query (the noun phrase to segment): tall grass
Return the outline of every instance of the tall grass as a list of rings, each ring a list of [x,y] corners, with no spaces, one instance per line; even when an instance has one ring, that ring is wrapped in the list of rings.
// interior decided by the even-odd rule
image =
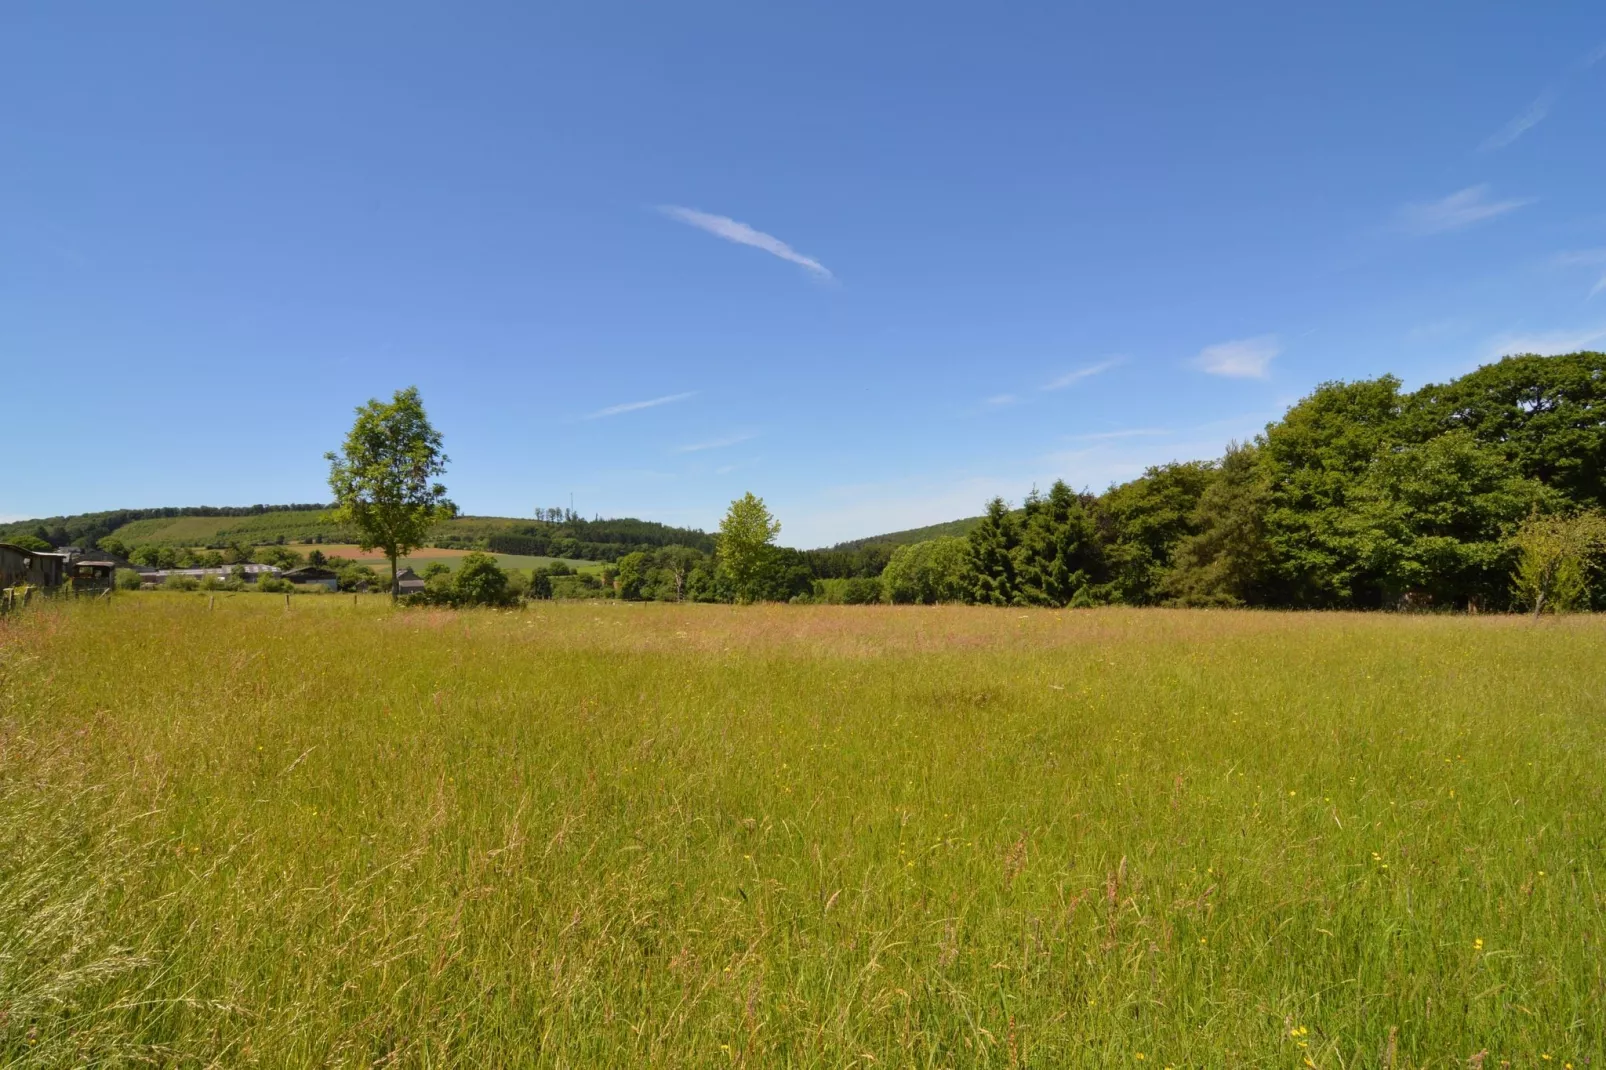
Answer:
[[[50,607],[0,624],[0,814],[8,860],[0,877],[0,1062],[145,1059],[177,1065],[1318,1066],[1599,1066],[1606,1055],[1602,759],[1606,757],[1606,626],[1593,621],[1185,612],[554,604],[523,612],[392,612],[383,600],[224,598],[153,593],[101,605]]]

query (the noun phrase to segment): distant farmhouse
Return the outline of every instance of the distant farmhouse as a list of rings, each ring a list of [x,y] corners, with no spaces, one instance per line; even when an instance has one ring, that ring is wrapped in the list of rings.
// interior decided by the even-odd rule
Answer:
[[[405,595],[422,593],[425,589],[426,583],[424,579],[415,573],[413,569],[409,567],[402,570],[397,576],[397,588],[400,595]]]
[[[281,578],[298,585],[315,585],[324,587],[331,591],[337,590],[339,577],[335,571],[319,566],[308,565],[292,569],[281,574]]]
[[[242,564],[223,567],[156,570],[144,570],[141,574],[142,584],[160,585],[172,577],[189,578],[200,582],[209,578],[224,582],[238,574],[246,583],[255,583],[264,578],[279,578],[282,572],[278,567],[264,564]]]

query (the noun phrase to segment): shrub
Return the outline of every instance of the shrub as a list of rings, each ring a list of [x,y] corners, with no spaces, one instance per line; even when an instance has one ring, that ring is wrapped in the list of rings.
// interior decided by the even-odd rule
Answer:
[[[138,571],[131,569],[118,569],[115,573],[114,580],[116,588],[120,590],[138,590],[142,583],[142,576]]]
[[[856,577],[845,580],[843,585],[842,600],[844,604],[854,605],[875,604],[882,602],[882,586],[878,578]]]
[[[260,592],[277,594],[284,593],[291,593],[296,590],[295,585],[290,581],[270,575],[264,577],[258,581],[257,588]]]
[[[504,605],[513,600],[507,575],[498,565],[495,558],[489,554],[476,552],[464,557],[453,578],[452,589],[458,605]]]
[[[166,577],[162,585],[163,589],[173,591],[196,591],[200,585],[194,576],[171,575]]]

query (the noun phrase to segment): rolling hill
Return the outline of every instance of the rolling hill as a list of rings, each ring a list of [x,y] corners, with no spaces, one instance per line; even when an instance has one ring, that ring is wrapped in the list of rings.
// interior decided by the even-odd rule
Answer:
[[[38,534],[57,545],[86,545],[108,536],[129,546],[220,547],[243,541],[257,544],[351,543],[356,533],[332,520],[330,507],[319,504],[233,507],[173,507],[113,510],[0,523],[0,541],[27,534]],[[708,533],[629,518],[589,521],[580,519],[559,524],[513,517],[461,516],[437,526],[428,543],[441,548],[487,548],[516,553],[536,550],[521,544],[534,538],[538,542],[567,537],[575,543],[556,556],[607,558],[613,548],[682,544],[712,551],[712,537]],[[965,536],[981,518],[972,517],[843,542],[830,549],[849,551],[875,544],[893,546],[946,536]]]

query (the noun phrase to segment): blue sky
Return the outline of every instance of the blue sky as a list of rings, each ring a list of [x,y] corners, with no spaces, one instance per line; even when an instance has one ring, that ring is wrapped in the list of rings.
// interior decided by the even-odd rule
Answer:
[[[712,527],[730,498],[752,489],[779,514],[785,544],[808,546],[961,516],[1059,477],[1095,491],[1167,460],[1214,456],[1323,380],[1397,373],[1410,385],[1452,377],[1504,352],[1606,348],[1606,4],[1560,4],[1124,5],[767,4],[147,5],[11,5],[0,41],[0,365],[6,373],[0,516],[20,517],[128,506],[325,500],[325,452],[365,399],[416,383],[448,445],[452,496],[469,513],[527,515],[539,504]]]

